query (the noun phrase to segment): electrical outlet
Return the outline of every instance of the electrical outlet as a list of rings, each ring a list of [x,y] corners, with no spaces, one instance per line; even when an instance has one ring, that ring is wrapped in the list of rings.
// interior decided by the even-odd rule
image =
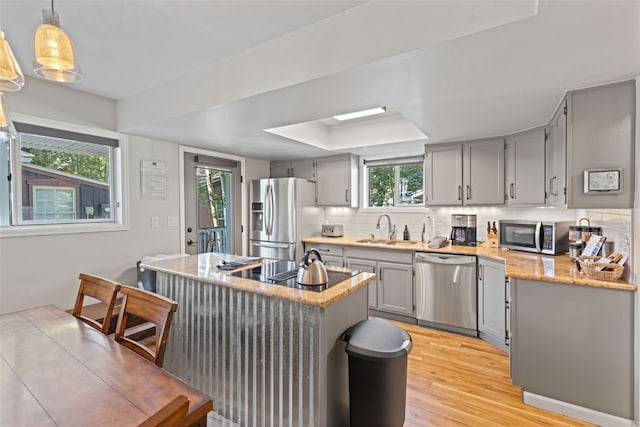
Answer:
[[[167,226],[170,227],[178,227],[178,216],[173,216],[171,215],[167,217]]]
[[[159,228],[160,226],[160,218],[156,216],[152,216],[154,217],[151,217],[151,228]]]

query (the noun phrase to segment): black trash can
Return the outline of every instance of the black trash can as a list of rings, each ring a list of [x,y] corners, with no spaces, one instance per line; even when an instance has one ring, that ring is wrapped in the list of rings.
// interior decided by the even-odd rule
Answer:
[[[400,327],[384,320],[376,318],[359,322],[344,333],[343,338],[347,343],[345,350],[348,354],[349,376],[350,427],[369,427],[373,426],[400,427],[404,424],[405,417],[407,370],[407,357],[412,345],[411,336]]]
[[[136,262],[137,272],[137,279],[138,287],[141,289],[152,292],[156,293],[156,273],[155,271],[143,268],[140,267],[141,261]]]

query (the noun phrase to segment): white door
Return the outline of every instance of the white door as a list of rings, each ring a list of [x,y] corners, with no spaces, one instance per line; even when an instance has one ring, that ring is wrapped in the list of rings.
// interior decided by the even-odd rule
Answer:
[[[241,217],[240,213],[239,168],[237,162],[199,155],[186,154],[184,162],[184,170],[185,252],[189,254],[195,254],[207,252],[230,253],[236,254],[241,253],[241,223],[235,219]]]

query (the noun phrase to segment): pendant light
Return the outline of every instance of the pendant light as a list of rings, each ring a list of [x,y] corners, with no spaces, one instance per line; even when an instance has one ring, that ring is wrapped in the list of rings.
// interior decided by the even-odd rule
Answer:
[[[21,89],[24,84],[24,77],[8,42],[4,36],[4,32],[0,30],[0,91],[6,92],[7,91],[16,91]]]
[[[5,134],[8,138],[13,138],[17,137],[17,133],[15,128],[12,122],[8,116],[7,111],[5,107],[4,97],[4,93],[0,92],[0,134]]]
[[[0,28],[0,91],[4,92],[11,91],[18,91],[24,86],[24,77],[7,40],[5,38],[4,33]]]
[[[38,27],[34,36],[34,44],[35,58],[33,61],[33,70],[37,75],[46,79],[64,83],[76,82],[83,79],[79,67],[75,64],[73,48],[70,40],[67,35],[60,27],[58,14],[54,10],[54,1],[51,2],[51,10],[43,10],[43,24]]]

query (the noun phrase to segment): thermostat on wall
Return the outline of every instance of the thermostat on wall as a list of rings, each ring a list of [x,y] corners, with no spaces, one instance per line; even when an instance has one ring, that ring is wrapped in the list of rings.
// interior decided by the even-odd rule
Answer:
[[[622,169],[592,169],[588,170],[584,170],[584,194],[617,194],[622,192]]]

